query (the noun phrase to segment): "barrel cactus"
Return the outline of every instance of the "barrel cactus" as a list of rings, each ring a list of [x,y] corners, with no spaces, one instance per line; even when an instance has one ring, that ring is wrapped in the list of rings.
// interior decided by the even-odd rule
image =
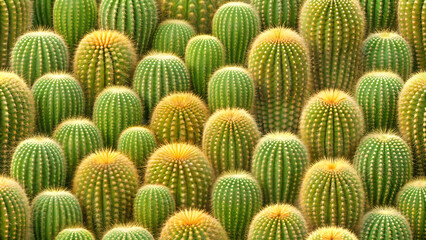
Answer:
[[[125,225],[121,226],[115,227],[110,230],[103,236],[102,240],[119,240],[117,239],[124,240],[128,239],[135,240],[154,240],[154,238],[145,228],[136,226],[128,225]]]
[[[337,227],[322,227],[324,228],[320,228],[313,232],[308,236],[307,240],[358,240],[358,238],[353,233],[346,229]]]
[[[155,33],[153,41],[153,50],[175,54],[180,57],[183,58],[185,54],[186,45],[191,38],[195,36],[195,31],[191,25],[187,21],[181,20],[172,19],[164,21],[160,24]]]
[[[380,0],[372,0],[374,1],[366,0],[361,0],[360,5],[364,12],[366,25],[365,24],[366,33],[373,33],[382,30],[397,30],[397,8],[398,0],[388,0],[384,1]]]
[[[49,28],[53,27],[53,12],[54,4],[55,0],[33,0],[33,15],[34,13],[33,20],[33,25],[37,27],[49,27]]]
[[[63,230],[56,236],[55,240],[95,240],[94,236],[87,230],[83,228],[68,228]]]
[[[297,21],[302,3],[304,2],[300,0],[252,0],[251,2],[255,9],[258,11],[262,25],[262,29],[266,29],[274,27],[279,27],[281,26],[295,29],[298,26]]]
[[[408,240],[412,239],[412,236],[409,224],[403,215],[396,210],[392,208],[378,208],[366,213],[361,222],[360,239],[363,240],[381,239],[385,240],[402,239]]]

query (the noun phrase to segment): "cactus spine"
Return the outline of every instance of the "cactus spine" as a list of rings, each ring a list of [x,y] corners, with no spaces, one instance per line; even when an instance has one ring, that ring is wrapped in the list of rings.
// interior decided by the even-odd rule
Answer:
[[[183,58],[185,54],[186,45],[191,38],[195,36],[195,32],[192,26],[188,22],[181,20],[177,20],[173,19],[171,20],[167,20],[161,23],[155,33],[153,41],[153,50],[175,54],[181,58]]]
[[[55,0],[33,0],[33,9],[34,13],[33,20],[34,26],[39,27],[53,27],[53,9]]]
[[[135,226],[127,226],[126,225],[122,226],[116,227],[110,230],[103,236],[102,240],[118,240],[116,239],[124,240],[128,239],[137,240],[154,240],[154,237],[145,229],[141,227]]]
[[[68,228],[63,230],[56,236],[55,240],[95,240],[94,236],[87,230],[83,228]]]
[[[396,30],[397,26],[397,8],[398,0],[384,0],[386,1],[378,0],[360,0],[360,5],[364,12],[365,16],[365,23],[366,33],[373,33],[382,30]]]
[[[342,228],[334,227],[322,227],[324,228],[320,228],[313,232],[308,236],[307,240],[358,240],[358,239],[354,234],[347,230]]]

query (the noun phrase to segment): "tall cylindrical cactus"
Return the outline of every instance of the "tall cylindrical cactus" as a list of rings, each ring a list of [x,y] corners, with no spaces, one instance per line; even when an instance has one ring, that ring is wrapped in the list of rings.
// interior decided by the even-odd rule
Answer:
[[[264,133],[276,131],[297,131],[301,112],[305,102],[309,96],[311,90],[310,60],[307,48],[302,38],[295,32],[289,29],[279,28],[273,28],[262,33],[257,37],[253,44],[248,57],[248,69],[253,75],[255,86],[255,115],[260,128]]]
[[[322,227],[324,228],[320,228],[313,232],[308,236],[307,240],[358,240],[358,238],[353,233],[346,229],[337,227]]]
[[[39,27],[53,27],[53,12],[54,4],[55,0],[33,0],[33,14],[34,14],[33,18],[33,22],[34,26]]]
[[[160,24],[155,33],[153,40],[153,50],[163,52],[175,54],[181,58],[183,58],[185,54],[186,45],[191,38],[195,36],[195,31],[191,25],[187,21],[181,20],[171,19],[165,21]]]
[[[366,33],[373,33],[382,30],[396,30],[397,26],[397,8],[398,0],[360,0],[360,5],[363,10],[365,15],[366,25]]]
[[[267,29],[273,27],[286,27],[295,29],[298,26],[297,21],[302,3],[304,2],[300,0],[252,0],[251,2],[255,9],[258,11],[262,25],[262,29]]]
[[[95,240],[95,237],[87,230],[83,228],[68,228],[63,230],[56,236],[55,240]]]
[[[135,240],[154,240],[154,237],[145,228],[137,226],[128,225],[125,225],[121,226],[115,227],[110,230],[103,236],[102,240],[115,240],[120,239],[124,240],[128,239]]]

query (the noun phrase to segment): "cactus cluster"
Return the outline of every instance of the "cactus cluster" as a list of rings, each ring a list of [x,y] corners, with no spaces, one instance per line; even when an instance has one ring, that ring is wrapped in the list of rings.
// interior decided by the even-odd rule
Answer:
[[[186,46],[188,42],[191,38],[195,36],[195,32],[192,26],[187,22],[183,20],[173,20],[167,20],[161,23],[155,33],[153,41],[153,50],[161,52],[165,52],[175,54],[181,58],[183,58],[185,54]]]

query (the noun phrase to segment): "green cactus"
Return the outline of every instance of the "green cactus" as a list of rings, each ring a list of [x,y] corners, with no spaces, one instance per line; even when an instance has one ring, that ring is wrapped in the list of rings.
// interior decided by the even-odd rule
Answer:
[[[188,42],[191,38],[195,36],[195,32],[193,28],[187,21],[171,19],[165,21],[160,24],[155,33],[153,41],[153,50],[161,52],[165,52],[175,54],[181,58],[183,58],[185,54],[185,50]]]
[[[397,30],[397,8],[398,0],[371,0],[373,1],[367,0],[360,0],[360,5],[364,12],[365,18],[365,29],[367,34],[377,32],[383,30]]]
[[[10,159],[13,152],[18,143],[28,137],[34,132],[35,120],[35,109],[34,100],[30,90],[23,79],[13,73],[0,71],[0,153],[0,174],[9,174]]]
[[[194,207],[199,208],[203,208],[207,207],[211,187],[214,180],[213,170],[209,161],[199,148],[185,143],[172,143],[163,146],[154,152],[151,156],[148,161],[145,178],[145,184],[161,184],[169,188],[175,199],[177,208]]]
[[[241,108],[251,112],[254,100],[254,84],[252,76],[246,69],[239,67],[225,66],[214,73],[210,79],[208,86],[208,101],[211,112],[215,111],[222,108]]]
[[[94,236],[87,230],[83,228],[69,228],[63,230],[56,236],[55,240],[95,240]]]
[[[34,137],[23,141],[18,145],[12,157],[10,172],[10,176],[17,180],[21,184],[23,185],[29,198],[31,199],[44,190],[50,188],[64,187],[66,178],[66,162],[63,151],[57,142],[49,138],[43,137]]]
[[[52,240],[62,230],[68,227],[71,227],[75,225],[83,224],[83,217],[81,209],[77,199],[70,192],[63,190],[49,190],[41,193],[32,201],[32,213],[33,229],[34,235],[37,240]]]
[[[53,9],[55,0],[33,0],[33,13],[34,11],[33,22],[34,26],[39,27],[46,27],[50,28],[53,27]]]
[[[10,178],[0,175],[0,216],[2,216],[0,222],[1,226],[0,231],[0,235],[2,240],[25,240],[29,238],[29,233],[31,214],[30,209],[29,202],[25,193],[24,189],[14,180]]]
[[[137,223],[145,227],[152,233],[154,237],[158,238],[162,228],[167,219],[173,214],[176,209],[175,202],[171,192],[167,187],[160,185],[146,185],[139,189],[136,195],[134,203],[134,218]]]
[[[306,0],[301,11],[299,21],[299,31],[302,37],[306,40],[312,59],[312,72],[315,77],[315,90],[321,90],[331,88],[335,88],[347,91],[351,91],[359,77],[359,69],[361,62],[359,57],[364,37],[365,22],[364,15],[358,0]]]
[[[174,93],[164,98],[157,104],[152,115],[150,127],[154,133],[159,145],[174,142],[186,142],[191,144],[200,145],[202,140],[202,135],[205,124],[209,116],[209,112],[207,107],[201,99],[192,93]]]
[[[399,193],[397,197],[397,207],[400,212],[404,215],[410,224],[411,229],[413,237],[413,240],[422,240],[426,238],[426,179],[425,177],[421,177],[410,182],[405,185]]]
[[[426,98],[425,94],[426,88],[426,72],[421,72],[411,77],[405,84],[400,94],[398,105],[398,122],[399,130],[404,140],[410,145],[413,152],[414,166],[413,164],[414,176],[426,176],[426,137],[425,139],[426,131]]]
[[[389,130],[397,128],[397,104],[400,92],[402,89],[404,82],[399,76],[391,72],[371,72],[362,76],[357,83],[355,93],[355,98],[362,110],[365,119],[366,129],[370,131],[376,129]]]
[[[299,210],[294,207],[290,205],[284,204],[278,204],[272,205],[266,207],[255,216],[251,223],[248,235],[248,240],[269,239],[286,240],[284,239],[298,240],[302,240],[306,239],[307,235],[307,229],[305,220]]]
[[[212,26],[212,33],[223,43],[226,50],[226,62],[229,64],[245,64],[248,50],[251,43],[260,31],[260,19],[255,9],[249,4],[238,2],[231,2],[226,4],[225,4],[218,9],[214,16]]]
[[[204,129],[202,144],[202,148],[212,164],[217,175],[229,170],[250,170],[250,164],[254,149],[261,136],[254,119],[248,112],[242,109],[223,109],[216,112],[209,118]]]
[[[313,232],[308,236],[307,240],[358,240],[358,238],[351,232],[346,229],[335,227],[322,227],[324,228],[320,228]]]
[[[314,161],[323,157],[344,157],[351,159],[365,130],[364,119],[361,109],[354,99],[343,91],[333,89],[322,91],[313,96],[305,106],[301,116],[300,129],[301,140],[307,145],[311,157]]]
[[[295,32],[289,29],[281,28],[274,28],[261,33],[256,39],[253,44],[248,57],[248,69],[253,75],[256,90],[255,99],[255,115],[261,131],[265,133],[277,131],[288,131],[297,132],[301,112],[305,102],[309,96],[312,87],[310,69],[310,60],[307,48],[302,38]]]
[[[154,108],[161,99],[170,93],[175,92],[191,90],[191,82],[189,74],[183,61],[174,55],[159,53],[151,53],[141,60],[136,68],[133,80],[133,89],[138,93],[144,107],[144,120],[148,121],[151,117]]]
[[[364,193],[361,180],[356,171],[346,159],[332,158],[322,160],[313,165],[306,173],[301,186],[299,198],[299,205],[311,228],[312,229],[328,226],[337,226],[351,229],[355,229],[364,213]]]
[[[294,203],[299,192],[299,187],[303,179],[303,176],[309,164],[308,150],[297,136],[289,132],[277,132],[268,134],[261,138],[254,151],[252,163],[252,172],[258,181],[262,189],[265,204],[280,203]]]
[[[103,150],[92,154],[84,159],[77,169],[74,179],[73,191],[80,203],[83,211],[85,226],[95,233],[96,238],[100,239],[104,232],[116,223],[122,223],[131,219],[132,215],[134,197],[135,197],[138,186],[138,179],[137,170],[132,161],[121,153],[109,150]]]
[[[32,86],[36,80],[44,74],[59,71],[68,71],[69,59],[67,46],[61,36],[49,31],[39,31],[37,32],[29,32],[19,37],[14,46],[11,55],[11,70],[19,75],[24,79],[25,79],[29,86]]]
[[[258,11],[262,25],[262,29],[266,29],[274,27],[286,27],[295,29],[298,26],[297,21],[302,3],[304,2],[300,0],[251,0],[252,4],[254,8]]]
[[[127,87],[119,86],[115,86],[111,87],[108,87],[99,94],[95,102],[93,113],[93,122],[98,127],[102,134],[106,146],[116,148],[117,146],[119,137],[122,131],[129,127],[139,125],[142,123],[143,112],[143,108],[140,100],[136,93]]]
[[[125,240],[129,239],[134,240],[154,240],[154,237],[145,229],[141,227],[129,225],[125,225],[121,226],[115,227],[110,230],[103,236],[102,240]]]
[[[86,35],[80,42],[75,54],[74,63],[74,74],[81,84],[85,94],[86,104],[86,115],[90,116],[92,114],[93,106],[96,97],[105,87],[112,85],[129,85],[131,80],[136,61],[136,53],[131,41],[124,35],[115,31],[103,30],[99,30]]]

